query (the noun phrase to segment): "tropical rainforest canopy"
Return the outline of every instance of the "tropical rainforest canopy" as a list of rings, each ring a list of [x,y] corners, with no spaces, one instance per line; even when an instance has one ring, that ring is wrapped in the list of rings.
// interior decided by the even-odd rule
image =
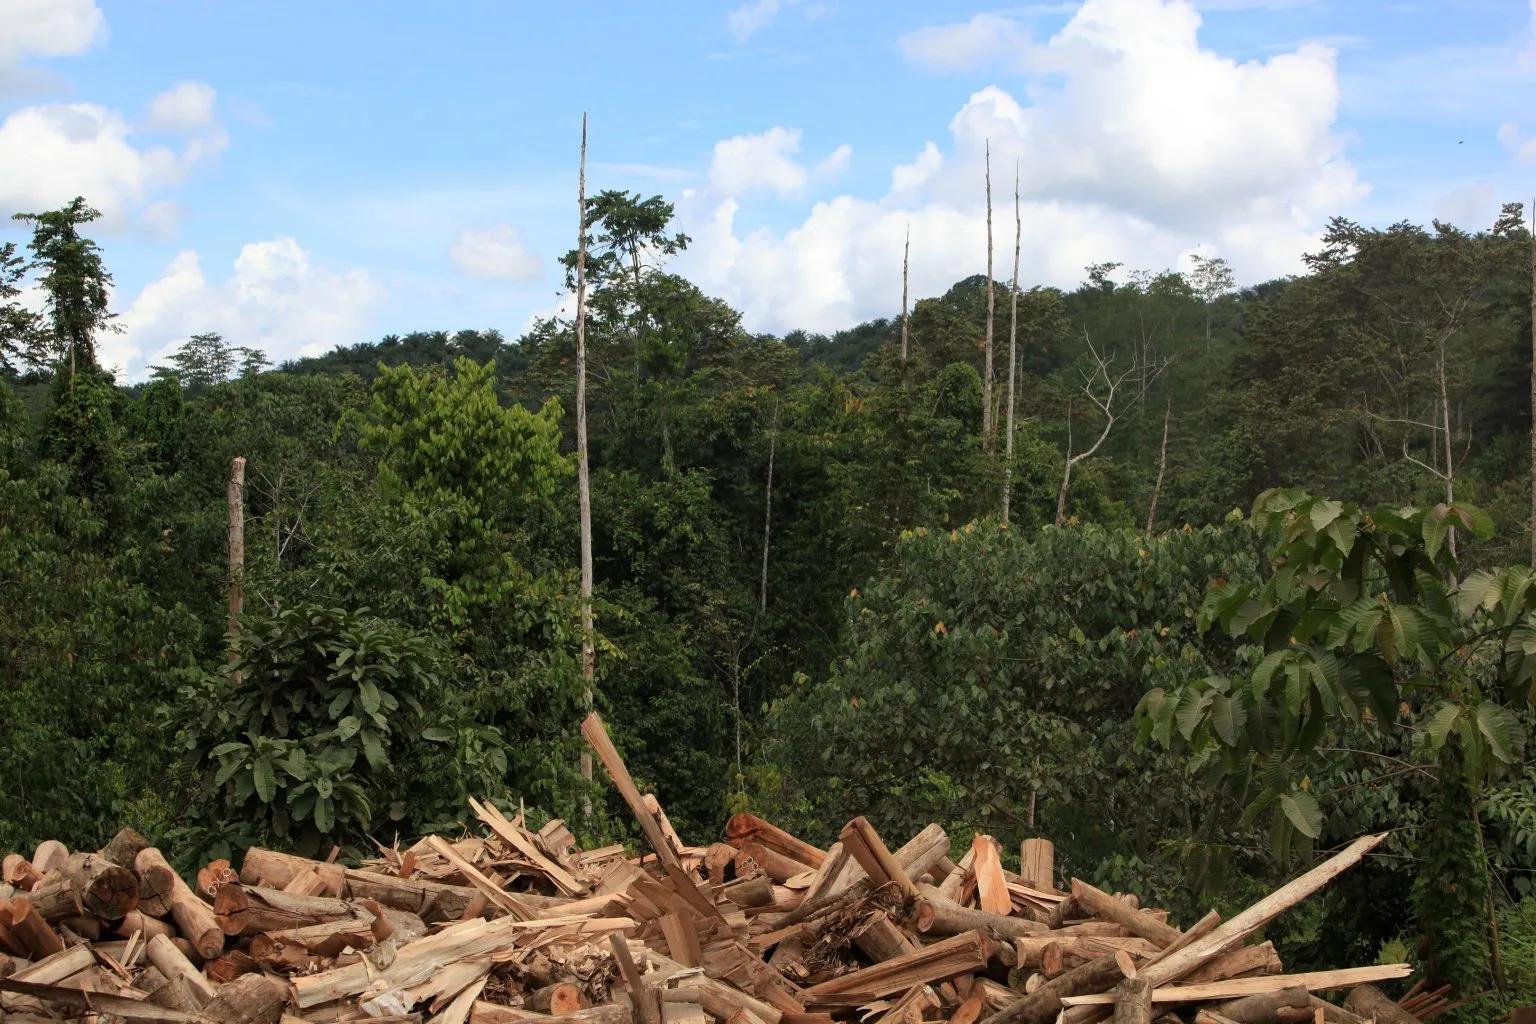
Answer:
[[[992,284],[992,355],[987,357],[989,281],[973,275],[897,314],[872,321],[832,335],[752,335],[735,310],[666,270],[666,257],[686,246],[662,200],[608,192],[594,198],[586,333],[597,640],[596,698],[636,775],[687,838],[712,838],[727,812],[748,807],[821,842],[861,810],[894,836],[940,820],[956,838],[1051,836],[1064,870],[1177,911],[1242,906],[1315,854],[1366,832],[1391,831],[1384,851],[1271,931],[1290,964],[1410,957],[1467,992],[1536,990],[1536,769],[1526,754],[1536,650],[1531,542],[1531,237],[1515,206],[1486,231],[1334,221],[1303,275],[1237,290],[1220,260],[1199,260],[1191,272],[1093,265],[1075,290]],[[486,329],[392,336],[274,367],[247,340],[200,333],[143,382],[120,381],[97,363],[96,341],[111,329],[109,258],[87,237],[94,211],[83,201],[30,216],[31,245],[0,249],[0,849],[26,848],[47,836],[90,848],[124,824],[205,858],[254,842],[311,852],[452,826],[472,795],[512,800],[592,836],[623,837],[629,820],[578,772],[582,682],[571,322],[546,319],[516,340]],[[233,457],[246,458],[245,602],[233,659],[226,622],[227,484]],[[47,299],[40,310],[19,301],[28,283]]]

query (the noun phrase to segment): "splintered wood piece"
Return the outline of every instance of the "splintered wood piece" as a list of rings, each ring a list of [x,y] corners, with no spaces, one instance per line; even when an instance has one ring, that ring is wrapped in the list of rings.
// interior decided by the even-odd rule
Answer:
[[[1337,876],[1354,865],[1386,838],[1387,832],[1359,838],[1344,850],[1301,875],[1211,931],[1209,935],[1148,967],[1143,973],[1158,987],[1180,978],[1260,928],[1288,909],[1316,892]]]
[[[0,991],[11,992],[64,1006],[81,1014],[110,1014],[128,1021],[141,1021],[153,1024],[194,1024],[202,1019],[196,1014],[161,1006],[139,999],[51,984],[21,981],[14,977],[0,980]]]
[[[703,956],[698,932],[690,915],[673,912],[663,916],[658,920],[667,943],[670,955],[681,964],[688,967],[697,967],[703,965]]]
[[[1054,869],[1054,845],[1049,839],[1038,837],[1023,840],[1020,849],[1020,879],[1024,884],[1044,890],[1055,892]]]
[[[996,839],[989,835],[979,834],[974,837],[972,847],[973,858],[972,862],[975,875],[980,908],[984,911],[1001,916],[1006,916],[1012,913],[1012,904],[1000,860],[1000,847]]]
[[[1360,986],[1368,983],[1405,977],[1412,973],[1412,965],[1404,964],[1385,965],[1235,979],[1199,984],[1161,986],[1153,990],[1153,1002],[1197,1002],[1232,999],[1248,995],[1260,994],[1298,986],[1311,990]],[[1109,994],[1067,996],[1060,1001],[1066,1006],[1111,1004],[1113,1000]]]
[[[582,734],[603,764],[620,795],[636,819],[648,843],[664,867],[675,867],[681,870],[681,864],[655,816],[646,808],[643,797],[614,745],[600,716],[594,711],[587,716],[581,727]]]
[[[985,1000],[985,990],[981,984],[973,984],[965,998],[948,1019],[948,1024],[975,1024],[986,1007]]]
[[[224,932],[232,936],[248,936],[270,931],[279,931],[362,917],[367,913],[352,902],[328,897],[295,895],[282,890],[237,884],[221,886],[214,898],[214,911]]]
[[[168,873],[171,888],[170,913],[181,935],[190,941],[201,956],[207,959],[218,956],[223,949],[225,939],[224,932],[212,908],[201,900],[171,868],[159,850],[154,847],[147,847],[136,856],[135,866],[142,880],[151,873],[162,882]]]
[[[524,836],[521,829],[513,825],[492,805],[483,804],[471,797],[468,802],[479,818],[495,835],[529,860],[558,888],[569,896],[583,896],[590,890],[563,868],[540,852],[533,843]]]
[[[974,847],[961,858],[954,870],[947,875],[939,885],[940,894],[952,902],[959,902],[961,892],[968,879],[974,880],[972,869],[974,857]]]
[[[1279,974],[1283,969],[1283,964],[1271,941],[1256,945],[1242,947],[1216,957],[1189,974],[1184,981],[1188,983],[1208,982],[1246,976],[1252,974]]]
[[[1156,943],[1160,948],[1170,945],[1181,937],[1181,932],[1143,910],[1134,908],[1129,904],[1079,879],[1073,879],[1071,883],[1071,895],[1078,905],[1088,911],[1091,916],[1112,921],[1125,927],[1132,933]]]
[[[826,852],[794,836],[768,821],[750,813],[742,812],[734,815],[728,820],[725,831],[726,841],[738,847],[744,842],[753,840],[793,859],[807,864],[814,868],[820,868],[827,856]]]
[[[971,932],[945,939],[907,954],[873,966],[854,971],[810,987],[802,993],[808,1005],[855,1006],[871,999],[906,991],[914,985],[940,981],[968,971],[978,971],[985,967],[992,954],[992,943],[980,932]]]
[[[414,913],[429,921],[460,919],[477,898],[484,900],[484,894],[472,886],[457,886],[425,879],[405,878],[353,869],[343,869],[346,891],[354,898],[375,900],[385,906]]]
[[[867,818],[859,816],[847,823],[840,834],[840,840],[853,858],[863,869],[874,887],[894,883],[905,898],[915,898],[918,894],[916,888],[906,871],[891,853]]]
[[[520,920],[532,920],[536,913],[509,894],[463,857],[440,836],[430,836],[427,841],[430,847],[457,868],[460,874],[485,896],[489,902],[511,916]]]

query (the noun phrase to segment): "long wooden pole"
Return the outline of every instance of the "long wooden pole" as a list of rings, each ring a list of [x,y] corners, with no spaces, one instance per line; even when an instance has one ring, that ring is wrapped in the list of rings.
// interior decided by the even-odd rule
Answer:
[[[586,324],[585,309],[586,287],[586,236],[585,169],[587,149],[587,116],[584,111],[582,119],[578,188],[578,241],[576,267],[576,300],[575,323],[576,351],[576,435],[580,532],[580,578],[582,643],[581,664],[584,683],[584,702],[589,711],[592,707],[595,672],[595,652],[593,614],[593,577],[592,536],[586,393]],[[579,769],[584,780],[591,781],[593,773],[591,750],[582,750]],[[591,816],[590,798],[584,796],[584,810],[587,817]]]
[[[1014,433],[1017,347],[1018,286],[1022,227],[1020,207],[1018,165],[1016,160],[1015,187],[1015,210],[1016,230],[1013,271],[1010,289],[1010,330],[1003,489],[1001,499],[1001,525],[1006,528],[1009,524]]]
[[[243,610],[244,526],[243,496],[246,460],[243,456],[235,456],[232,461],[227,490],[228,518],[228,594],[227,631],[229,644],[228,659],[232,666],[239,659],[238,644],[239,618]],[[234,676],[239,683],[239,672]]]

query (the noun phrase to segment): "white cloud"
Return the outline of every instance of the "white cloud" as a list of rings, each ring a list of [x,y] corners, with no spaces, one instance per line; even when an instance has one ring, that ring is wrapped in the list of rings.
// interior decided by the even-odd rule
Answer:
[[[94,103],[61,103],[26,107],[13,111],[0,122],[0,209],[33,210],[59,206],[80,194],[103,213],[108,228],[119,228],[148,203],[155,192],[181,181],[192,168],[220,152],[228,141],[222,129],[211,119],[212,90],[208,90],[206,118],[198,125],[186,125],[191,133],[177,150],[163,145],[137,146],[132,125],[119,113]],[[163,226],[163,210],[151,218]],[[180,113],[190,112],[184,102]]]
[[[146,125],[155,130],[186,134],[211,125],[214,119],[215,91],[205,83],[193,81],[181,81],[151,99]]]
[[[752,330],[834,329],[892,311],[898,301],[902,235],[911,221],[913,290],[928,295],[985,266],[982,151],[991,144],[998,230],[1010,235],[1009,185],[1017,161],[1024,200],[1023,275],[1031,281],[1072,287],[1086,264],[1110,259],[1153,270],[1176,265],[1198,245],[1230,259],[1245,282],[1297,271],[1328,216],[1345,211],[1367,195],[1336,134],[1338,80],[1332,51],[1309,43],[1261,61],[1236,61],[1199,45],[1200,14],[1188,0],[1085,0],[1062,31],[1037,45],[1016,34],[1017,52],[987,58],[1019,69],[1026,79],[1018,95],[991,85],[976,92],[953,117],[946,145],[926,144],[914,161],[892,168],[890,193],[878,199],[843,196],[816,204],[801,223],[785,230],[738,228],[751,186],[792,193],[803,184],[797,133],[787,128],[717,144],[709,188],[688,195],[678,204],[684,227],[695,240],[678,268],[743,309]]]
[[[1503,122],[1497,130],[1497,137],[1502,146],[1520,162],[1536,162],[1536,137],[1524,134],[1515,122]]]
[[[216,330],[230,343],[263,349],[274,361],[325,351],[338,344],[358,342],[374,307],[382,299],[382,291],[364,270],[333,270],[316,264],[292,237],[280,237],[244,245],[234,262],[231,275],[221,282],[210,282],[204,274],[198,254],[190,249],[179,253],[157,279],[144,287],[118,319],[124,333],[103,337],[100,356],[104,365],[124,371],[130,379],[137,379],[194,333]]]
[[[464,273],[472,277],[505,279],[520,282],[536,281],[542,274],[543,269],[539,260],[529,249],[522,234],[517,228],[507,224],[498,224],[490,227],[464,229],[457,234],[450,245],[450,254],[456,266]]]
[[[801,131],[776,126],[763,133],[746,134],[719,141],[715,144],[708,176],[709,189],[718,195],[739,196],[758,190],[768,190],[783,196],[800,193],[811,181],[825,182],[838,176],[847,168],[852,156],[852,146],[841,144],[809,170],[798,159],[801,143]]]
[[[1029,45],[1029,34],[1025,28],[1010,18],[986,13],[976,15],[966,22],[920,28],[901,37],[899,44],[904,55],[910,62],[932,71],[963,71],[1016,63]]]
[[[93,0],[0,0],[0,67],[0,71],[30,57],[53,57],[80,54],[105,37],[105,20]]]
[[[781,7],[780,0],[749,0],[731,11],[727,18],[728,29],[738,42],[743,42],[772,22],[777,16]]]

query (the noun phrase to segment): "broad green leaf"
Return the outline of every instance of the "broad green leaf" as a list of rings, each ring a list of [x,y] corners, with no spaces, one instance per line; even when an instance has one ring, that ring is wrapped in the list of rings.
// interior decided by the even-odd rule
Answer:
[[[1462,711],[1461,705],[1449,703],[1440,708],[1431,719],[1425,729],[1426,736],[1433,748],[1437,750],[1443,747],[1451,729],[1455,724]]]
[[[274,770],[270,759],[264,757],[256,760],[252,766],[252,779],[256,794],[261,801],[269,804],[273,801],[276,791],[276,782]]]
[[[1317,839],[1321,833],[1322,819],[1321,810],[1315,798],[1310,792],[1303,790],[1295,790],[1281,795],[1280,805],[1286,817],[1299,832],[1311,839]]]
[[[1479,731],[1487,741],[1491,753],[1502,763],[1511,763],[1514,759],[1514,739],[1519,726],[1518,719],[1514,713],[1506,708],[1491,702],[1484,702],[1476,709],[1476,719]]]

